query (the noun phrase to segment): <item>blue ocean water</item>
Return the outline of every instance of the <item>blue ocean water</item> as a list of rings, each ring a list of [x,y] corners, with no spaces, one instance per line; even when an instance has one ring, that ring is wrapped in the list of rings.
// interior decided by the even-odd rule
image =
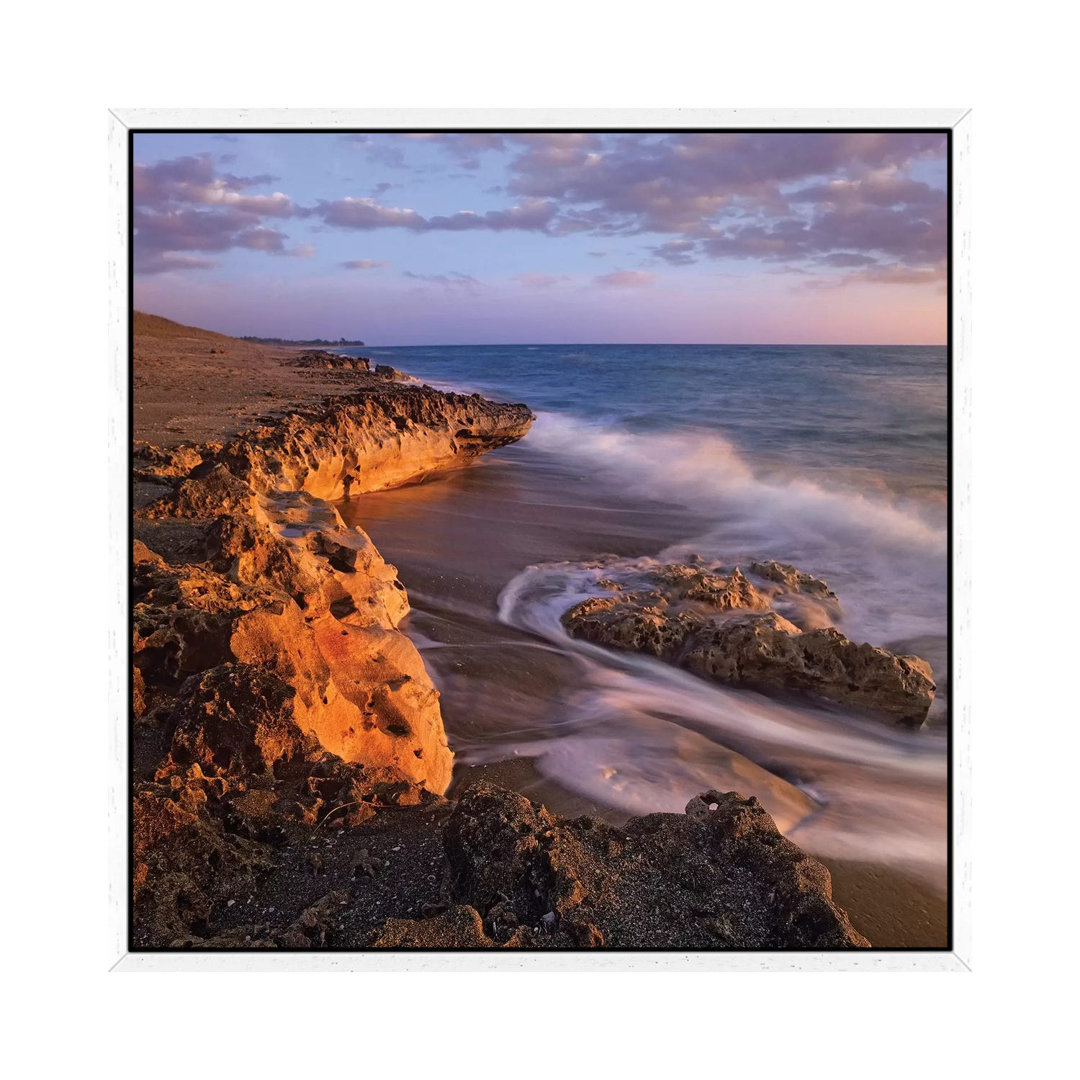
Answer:
[[[834,473],[862,471],[868,484],[876,478],[900,491],[916,488],[944,493],[946,478],[947,420],[947,353],[945,347],[697,345],[548,345],[367,348],[343,351],[389,363],[433,384],[470,388],[500,398],[526,401],[538,413],[551,412],[635,434],[678,432],[719,434],[761,466],[785,466]]]

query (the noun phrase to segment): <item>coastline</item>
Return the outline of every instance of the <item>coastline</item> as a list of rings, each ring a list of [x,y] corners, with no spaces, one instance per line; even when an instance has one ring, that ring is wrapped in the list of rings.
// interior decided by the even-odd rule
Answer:
[[[445,873],[433,827],[445,830],[453,804],[477,769],[453,776],[435,687],[415,643],[399,628],[409,609],[403,586],[364,531],[348,527],[330,501],[343,495],[342,476],[359,466],[361,479],[354,492],[389,490],[462,465],[523,435],[532,419],[528,409],[334,370],[316,371],[283,365],[295,351],[258,347],[246,356],[229,344],[206,345],[206,361],[192,357],[190,342],[180,348],[192,363],[172,367],[173,377],[196,388],[228,358],[227,378],[209,393],[210,408],[177,414],[167,381],[157,401],[136,412],[136,540],[146,546],[137,558],[149,623],[140,645],[180,656],[171,677],[154,686],[140,669],[134,684],[143,705],[137,739],[142,853],[156,857],[183,833],[184,857],[163,856],[156,869],[175,863],[185,878],[159,931],[183,930],[183,904],[198,908],[185,944],[271,944],[307,948],[351,932],[354,946],[384,920],[442,920],[445,911],[428,911],[436,878]],[[289,716],[318,737],[316,745],[297,739],[284,721],[269,741],[257,730],[241,752],[255,751],[267,773],[258,779],[233,756],[226,764],[201,718],[239,692],[266,705],[282,687],[259,683],[251,667],[269,666],[285,687]],[[836,903],[843,908],[842,893],[868,912],[904,895],[877,925],[893,938],[907,935],[899,909],[911,896],[885,868],[837,862]],[[262,904],[259,921],[238,922],[243,909],[185,863],[193,836],[223,864],[238,866],[229,891],[289,900],[297,919],[283,925],[274,904]],[[356,903],[325,891],[326,878],[353,881],[384,882],[394,896],[366,897],[368,917],[347,931],[327,913]],[[482,776],[514,791],[532,790],[531,763],[518,759],[484,765]],[[543,797],[557,814],[618,816],[583,799],[553,797],[548,783]],[[209,654],[230,670],[230,682],[190,686]],[[475,928],[467,924],[438,926],[442,944],[469,939]],[[196,634],[175,615],[175,595],[203,621]],[[178,743],[176,714],[200,717]],[[351,740],[335,734],[355,716],[363,734]],[[409,947],[411,930],[397,926],[390,938]],[[300,818],[284,817],[283,806],[297,795]],[[366,671],[360,693],[344,686],[357,671]],[[260,874],[278,883],[268,893],[253,888]],[[259,591],[268,582],[284,589],[286,601]],[[296,617],[275,610],[290,598],[298,605]],[[280,853],[303,848],[302,866]],[[501,943],[531,948],[529,935]],[[154,763],[154,743],[167,754]],[[390,659],[392,669],[369,673]],[[939,930],[932,911],[926,925]],[[294,651],[302,661],[281,661]]]

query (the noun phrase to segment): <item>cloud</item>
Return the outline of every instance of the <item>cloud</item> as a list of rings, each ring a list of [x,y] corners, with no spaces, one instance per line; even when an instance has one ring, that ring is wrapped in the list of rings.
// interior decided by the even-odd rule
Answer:
[[[675,240],[666,242],[651,249],[655,255],[672,265],[686,265],[696,262],[696,242],[689,240]]]
[[[947,265],[943,262],[936,265],[921,267],[913,267],[897,264],[866,266],[839,277],[812,277],[800,283],[803,289],[826,290],[856,284],[915,285],[944,285],[947,279]]]
[[[461,167],[470,170],[478,169],[481,163],[480,155],[488,151],[500,151],[505,149],[506,144],[503,135],[493,132],[465,132],[461,133],[410,133],[402,135],[402,138],[428,142],[436,145],[445,152]]]
[[[210,154],[164,160],[153,165],[133,164],[133,199],[134,260],[136,273],[158,273],[165,269],[205,269],[207,260],[194,257],[180,258],[182,252],[219,253],[238,247],[278,255],[310,255],[315,250],[308,245],[286,246],[287,234],[263,221],[307,216],[307,211],[282,192],[267,194],[253,193],[249,189],[274,183],[275,178],[268,175],[245,177],[217,173]]]
[[[219,264],[214,260],[202,257],[184,255],[174,252],[162,252],[144,259],[139,271],[143,274],[155,274],[179,270],[206,269],[214,268]]]
[[[521,273],[516,276],[517,281],[526,288],[536,290],[547,290],[566,282],[572,280],[570,276],[565,274]]]
[[[654,256],[673,265],[686,265],[700,258],[819,261],[831,256],[831,266],[869,265],[881,257],[914,267],[934,266],[943,257],[946,231],[946,198],[944,190],[908,174],[916,162],[942,161],[947,142],[942,134],[894,132],[626,133],[607,135],[558,131],[554,133],[416,133],[398,138],[395,147],[411,141],[433,144],[458,161],[492,150],[508,153],[506,191],[520,199],[512,208],[427,217],[416,210],[383,205],[372,199],[342,199],[320,203],[316,211],[328,224],[357,229],[402,228],[414,231],[523,230],[559,236],[582,232],[597,236],[630,236],[650,233],[674,236],[650,249]]]
[[[839,256],[851,265],[854,258],[883,255],[913,266],[935,264],[945,258],[947,238],[947,206],[943,193],[939,205],[926,209],[853,201],[838,205],[827,204],[821,212],[808,216],[792,216],[710,229],[702,240],[702,251],[714,258],[786,259]]]
[[[388,206],[366,197],[346,197],[331,202],[321,201],[313,211],[329,225],[360,230],[383,228],[405,228],[416,232],[489,230],[494,231],[517,230],[547,232],[558,210],[551,201],[527,199],[509,208],[478,213],[471,210],[462,210],[451,215],[424,217],[413,209]]]
[[[245,177],[216,173],[211,155],[205,154],[162,161],[152,165],[137,163],[133,166],[133,191],[136,202],[143,211],[161,211],[178,203],[228,208],[277,217],[301,216],[308,213],[283,193],[277,192],[268,195],[247,193],[248,188],[273,184],[277,178],[267,174]]]
[[[409,168],[408,143],[428,143],[443,151],[460,167],[470,170],[480,168],[480,155],[488,151],[505,149],[502,135],[491,132],[435,133],[411,132],[362,135],[357,134],[343,136],[343,141],[365,152],[366,158],[370,163],[392,168]]]
[[[683,265],[697,253],[710,258],[790,259],[815,257],[837,251],[886,255],[910,265],[928,265],[942,258],[946,241],[946,191],[907,174],[915,162],[944,160],[946,137],[932,132],[712,133],[534,136],[510,163],[509,192],[556,203],[559,212],[548,228],[555,235],[582,230],[597,235],[675,234],[678,238],[653,248],[654,256]]]
[[[384,227],[400,227],[421,230],[426,226],[426,220],[414,210],[385,206],[370,198],[347,197],[331,202],[321,202],[315,211],[329,225],[358,229],[372,229]]]
[[[622,288],[636,288],[652,286],[656,279],[656,275],[645,271],[635,270],[620,270],[598,276],[593,279],[595,284],[607,287]]]
[[[451,272],[447,274],[420,274],[406,270],[402,276],[422,283],[434,285],[450,290],[469,292],[476,292],[484,286],[478,279],[460,272]]]
[[[391,137],[376,138],[372,136],[356,134],[341,135],[341,140],[348,145],[364,151],[366,160],[371,164],[375,164],[388,168],[403,169],[408,167],[404,147],[396,144]]]
[[[574,133],[420,133],[339,136],[377,165],[421,170],[445,176],[447,166],[409,149],[426,145],[471,170],[484,154],[498,154],[511,206],[467,207],[445,215],[383,201],[392,185],[385,180],[364,185],[372,194],[366,198],[329,192],[311,205],[300,205],[267,174],[243,176],[217,171],[210,155],[193,155],[135,167],[135,253],[139,272],[159,272],[164,252],[210,254],[239,248],[280,255],[308,253],[308,245],[290,246],[285,221],[317,218],[324,227],[362,231],[396,229],[414,233],[521,232],[547,236],[642,237],[643,253],[672,266],[684,266],[700,260],[748,260],[820,273],[827,270],[878,271],[879,280],[905,284],[898,268],[910,269],[912,278],[927,278],[947,258],[947,197],[942,183],[927,182],[943,174],[946,140],[943,134],[899,132]],[[597,277],[609,284],[631,284],[634,270]]]
[[[853,267],[863,267],[875,264],[878,260],[874,257],[856,252],[832,252],[819,259],[822,264],[834,267],[848,268]]]
[[[341,264],[345,269],[362,270],[384,268],[388,266],[386,262],[370,259],[347,260]]]

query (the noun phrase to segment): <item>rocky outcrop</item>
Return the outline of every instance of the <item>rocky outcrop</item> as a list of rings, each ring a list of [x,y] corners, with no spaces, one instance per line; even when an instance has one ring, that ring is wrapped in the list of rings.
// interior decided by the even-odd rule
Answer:
[[[374,369],[374,373],[380,377],[392,381],[410,381],[411,377],[393,366],[384,364],[377,364]]]
[[[141,941],[161,947],[245,945],[221,929],[220,916],[241,897],[254,897],[266,875],[282,865],[292,866],[318,830],[354,829],[373,819],[379,807],[415,806],[440,800],[393,768],[346,762],[325,750],[293,721],[291,687],[254,665],[225,665],[193,677],[184,684],[168,724],[172,728],[171,750],[148,781],[137,784],[132,801],[135,925]],[[275,932],[276,943],[286,947],[302,945],[286,925]],[[302,912],[292,926],[314,928]],[[324,934],[302,944],[327,944]]]
[[[936,690],[930,664],[916,656],[899,656],[879,647],[852,642],[832,625],[802,629],[771,608],[799,593],[835,606],[836,597],[825,583],[783,563],[752,563],[752,572],[779,587],[754,586],[737,567],[730,571],[681,564],[635,568],[617,581],[600,577],[598,584],[610,592],[582,600],[563,615],[563,623],[573,636],[599,645],[647,653],[724,684],[809,693],[908,726],[919,727],[925,720]]]
[[[373,938],[376,945],[402,948],[507,947],[723,948],[798,949],[864,947],[869,944],[832,900],[829,870],[783,837],[756,799],[711,790],[689,802],[684,815],[655,814],[633,819],[617,828],[593,818],[560,819],[523,796],[480,783],[464,793],[442,833],[448,861],[447,912],[422,920],[389,920]]]
[[[366,536],[352,529],[326,533],[316,530],[291,542],[255,519],[226,515],[213,520],[207,528],[210,556],[204,564],[177,566],[147,560],[135,565],[134,660],[141,677],[143,702],[170,701],[188,676],[227,664],[258,665],[288,686],[290,717],[325,748],[347,760],[394,767],[410,780],[439,795],[448,785],[453,761],[441,722],[438,695],[412,642],[393,628],[407,610],[407,600],[392,568],[383,562]],[[315,554],[327,545],[350,554],[353,566],[338,570]]]
[[[160,448],[142,441],[136,441],[132,451],[134,472],[136,477],[160,479],[187,477],[203,460],[208,448],[186,445],[173,448]],[[210,449],[220,449],[219,446]]]
[[[362,530],[346,527],[327,498],[341,493],[343,475],[355,476],[353,492],[391,486],[440,468],[462,466],[484,452],[522,437],[533,419],[528,409],[414,387],[396,387],[358,373],[367,388],[299,410],[223,443],[135,448],[136,473],[150,500],[137,512],[133,567],[133,705],[139,724],[141,773],[134,800],[136,922],[145,941],[160,944],[210,937],[214,912],[275,865],[275,848],[303,829],[360,826],[381,806],[408,806],[438,800],[449,784],[453,759],[443,728],[438,696],[413,643],[396,628],[409,609],[404,587]],[[283,928],[278,936],[287,946],[318,934],[315,916]],[[346,367],[330,354],[306,353],[292,361],[299,367]],[[367,361],[349,361],[358,372]]]
[[[323,500],[343,497],[345,477],[352,477],[351,494],[400,486],[434,471],[463,467],[480,455],[523,438],[535,418],[527,406],[492,402],[477,395],[445,394],[425,386],[384,383],[358,392],[327,399],[322,405],[288,415],[272,425],[250,430],[225,445],[216,460],[260,493],[282,489],[306,492]]]
[[[319,350],[309,350],[286,362],[290,366],[307,369],[353,371],[370,372],[371,364],[370,358],[362,357],[351,357]]]
[[[782,585],[786,591],[836,599],[836,595],[823,580],[817,579],[793,566],[772,560],[761,562],[751,562],[750,571],[769,581]]]

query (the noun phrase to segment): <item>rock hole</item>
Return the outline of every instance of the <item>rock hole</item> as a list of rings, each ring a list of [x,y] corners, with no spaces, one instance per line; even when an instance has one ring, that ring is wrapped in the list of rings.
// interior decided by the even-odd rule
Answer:
[[[341,619],[357,611],[353,598],[348,595],[337,600],[330,604],[330,610],[332,615],[336,618]],[[347,630],[342,630],[343,635],[347,634]]]

